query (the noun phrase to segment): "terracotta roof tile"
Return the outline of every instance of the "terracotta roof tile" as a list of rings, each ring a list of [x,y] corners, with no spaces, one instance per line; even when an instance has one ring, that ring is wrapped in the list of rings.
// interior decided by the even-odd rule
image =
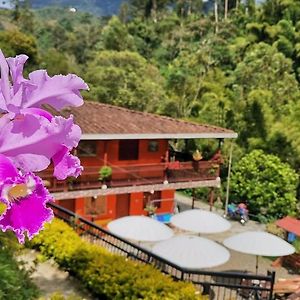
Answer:
[[[300,236],[300,220],[288,216],[284,218],[276,221],[276,225],[290,232],[292,232],[298,236]]]
[[[66,117],[71,114],[74,116],[75,123],[81,127],[84,134],[112,135],[116,134],[120,135],[125,134],[130,135],[139,134],[143,134],[147,135],[152,134],[166,134],[164,135],[173,134],[224,134],[235,135],[229,137],[236,137],[236,134],[233,131],[219,127],[208,125],[201,125],[196,123],[174,119],[169,117],[131,110],[124,108],[96,102],[86,101],[82,107],[65,109],[60,114]]]

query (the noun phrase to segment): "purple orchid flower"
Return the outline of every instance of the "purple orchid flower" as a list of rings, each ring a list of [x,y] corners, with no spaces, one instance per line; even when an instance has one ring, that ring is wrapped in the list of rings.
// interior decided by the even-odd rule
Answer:
[[[57,179],[61,180],[65,179],[69,176],[77,177],[81,173],[82,169],[79,159],[69,153],[72,148],[76,147],[80,139],[81,133],[79,126],[73,124],[72,116],[67,119],[60,117],[53,117],[45,111],[38,109],[24,109],[22,114],[19,114],[12,122],[8,114],[0,118],[0,153],[11,159],[16,167],[26,172],[38,172],[47,168],[50,164],[52,159],[54,167],[54,175]]]
[[[51,209],[46,207],[46,204],[53,199],[52,198],[47,190],[43,185],[41,179],[32,173],[21,174],[9,159],[0,153],[0,201],[6,205],[6,210],[0,217],[0,227],[2,231],[10,230],[14,231],[20,243],[24,243],[26,233],[30,240],[35,235],[41,230],[46,222],[50,222],[53,218],[53,213]]]
[[[1,153],[12,159],[17,168],[27,172],[29,171],[33,172],[45,170],[52,161],[54,166],[54,176],[61,181],[69,176],[77,177],[82,171],[80,164],[79,159],[70,154],[70,151],[77,146],[80,138],[81,132],[79,127],[73,124],[72,117],[65,119],[61,117],[54,117],[46,111],[39,108],[44,104],[48,104],[58,110],[68,106],[79,106],[83,104],[83,100],[78,90],[89,89],[83,80],[75,75],[70,74],[66,76],[60,75],[50,77],[45,70],[41,70],[35,71],[29,74],[29,79],[26,79],[22,76],[24,65],[28,58],[26,55],[20,55],[13,58],[6,59],[0,49],[0,68],[1,72],[0,85],[0,112],[5,114],[0,120],[0,153]]]
[[[14,114],[22,112],[22,109],[27,108],[39,108],[44,104],[49,104],[57,110],[60,110],[67,106],[80,106],[84,103],[79,91],[88,89],[87,84],[79,77],[73,74],[65,75],[58,75],[50,77],[45,70],[38,70],[29,74],[29,79],[25,79],[22,74],[24,65],[28,58],[26,55],[20,55],[13,58],[5,58],[1,50],[0,51],[0,68],[1,72],[0,89],[0,111],[5,113],[8,112]],[[12,82],[9,79],[11,76]]]
[[[89,89],[83,80],[75,75],[70,74],[66,76],[60,75],[50,77],[45,70],[40,70],[30,73],[28,79],[23,78],[23,67],[28,58],[25,54],[6,59],[0,49],[0,186],[0,202],[5,203],[6,209],[0,217],[0,229],[4,231],[9,230],[14,231],[20,243],[24,243],[25,235],[30,239],[42,229],[45,222],[49,222],[53,217],[53,211],[45,206],[52,198],[39,177],[31,173],[45,170],[52,161],[54,168],[54,176],[58,179],[62,180],[70,176],[78,177],[82,170],[79,159],[69,153],[79,142],[81,134],[80,128],[74,124],[72,116],[67,119],[60,116],[54,116],[41,108],[45,104],[49,105],[59,111],[67,106],[79,106],[84,103],[79,91]]]

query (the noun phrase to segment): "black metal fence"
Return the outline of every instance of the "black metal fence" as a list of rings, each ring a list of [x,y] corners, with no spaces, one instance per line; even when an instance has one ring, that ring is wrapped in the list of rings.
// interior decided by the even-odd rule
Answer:
[[[54,212],[55,216],[63,220],[73,227],[79,235],[93,243],[99,244],[114,253],[124,256],[133,260],[137,260],[145,264],[150,264],[156,267],[162,272],[170,275],[176,280],[181,280],[191,282],[198,288],[200,294],[204,294],[209,295],[209,299],[224,300],[244,299],[267,300],[273,299],[273,288],[275,277],[275,273],[273,272],[266,275],[258,275],[240,272],[217,272],[185,269],[152,253],[152,252],[142,247],[120,237],[62,207],[52,203],[50,205]]]

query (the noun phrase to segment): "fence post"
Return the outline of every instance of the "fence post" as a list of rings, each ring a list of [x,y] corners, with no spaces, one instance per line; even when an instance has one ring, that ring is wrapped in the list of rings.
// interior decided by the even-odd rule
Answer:
[[[275,280],[275,272],[273,271],[272,273],[268,272],[269,274],[267,275],[271,275],[271,280],[270,293],[269,300],[272,300],[273,298],[273,291]]]

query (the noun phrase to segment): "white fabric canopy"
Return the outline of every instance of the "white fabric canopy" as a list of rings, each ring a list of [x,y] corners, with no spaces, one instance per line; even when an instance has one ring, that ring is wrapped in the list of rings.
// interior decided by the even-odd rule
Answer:
[[[227,247],[233,250],[244,253],[249,254],[263,256],[282,256],[291,254],[295,252],[295,248],[287,242],[280,238],[272,234],[266,232],[260,231],[248,231],[233,236],[228,238],[224,240],[223,244]]]
[[[151,218],[143,216],[129,216],[123,217],[109,222],[107,226],[110,231],[119,236],[128,239],[139,241],[150,242],[154,242],[164,240],[172,237],[174,234],[173,230],[166,225]]]
[[[158,243],[152,248],[152,252],[159,256],[164,258],[169,261],[172,262],[181,267],[189,269],[199,269],[208,268],[220,265],[228,261],[230,257],[229,251],[224,247],[208,239],[201,237],[189,235],[180,235],[164,241]]]
[[[193,210],[188,210],[175,215],[171,219],[171,224],[179,228],[187,231],[206,234],[223,232],[228,230],[231,228],[231,224],[226,220],[222,217],[217,214],[208,211],[197,209],[191,209]]]

